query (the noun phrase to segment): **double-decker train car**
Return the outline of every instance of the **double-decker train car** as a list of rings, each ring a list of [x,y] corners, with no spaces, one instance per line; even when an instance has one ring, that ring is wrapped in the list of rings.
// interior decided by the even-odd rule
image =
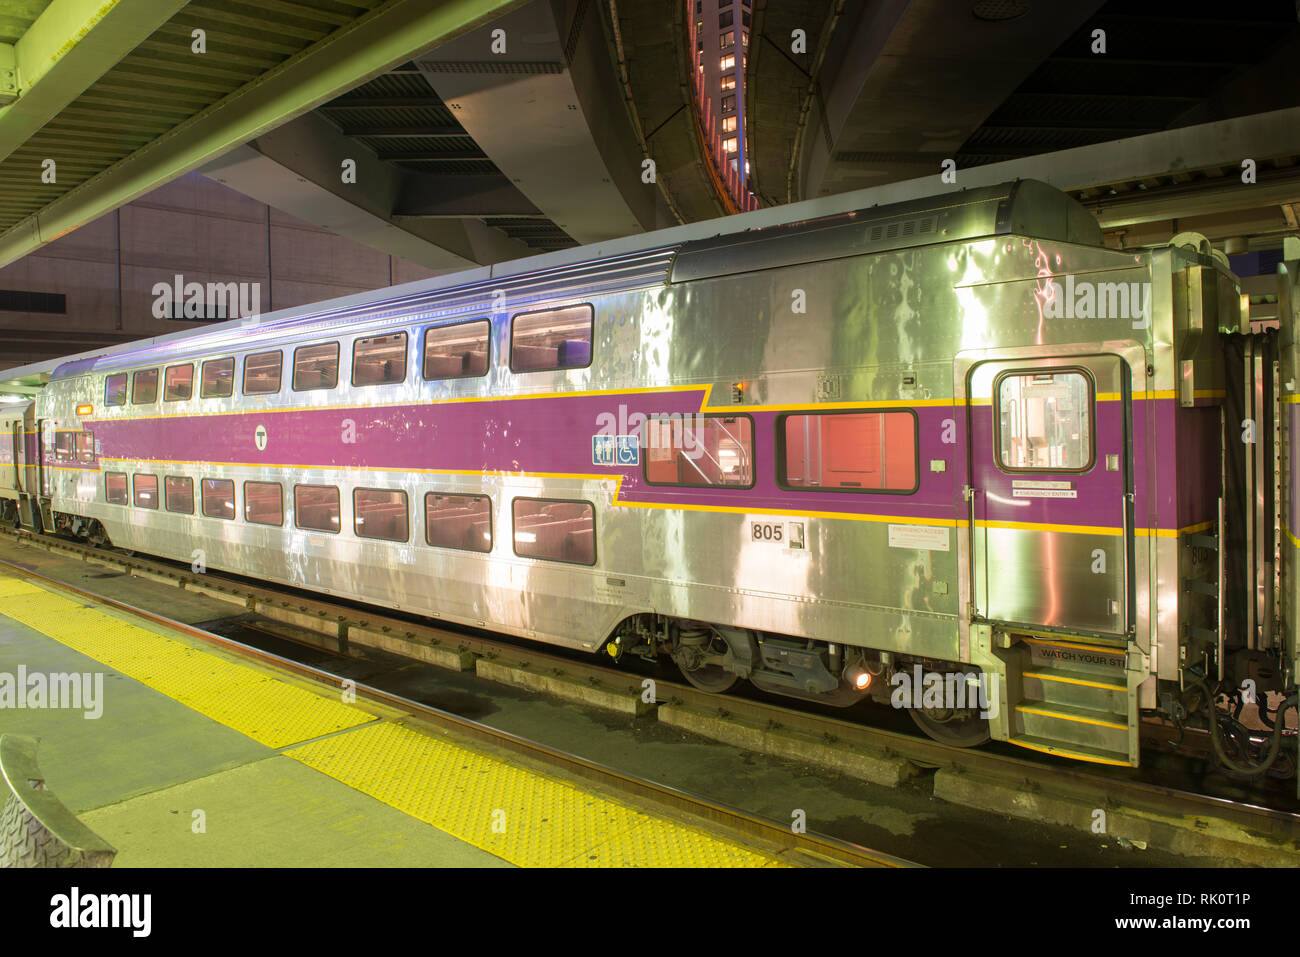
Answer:
[[[845,706],[870,695],[903,707],[938,740],[971,746],[991,738],[1092,762],[1137,765],[1143,728],[1184,730],[1246,679],[1258,694],[1261,733],[1224,733],[1220,718],[1202,723],[1203,738],[1233,770],[1255,774],[1292,760],[1280,744],[1295,685],[1293,482],[1292,435],[1296,407],[1279,384],[1294,376],[1294,305],[1279,335],[1250,336],[1227,260],[1192,235],[1141,253],[1104,248],[1096,221],[1072,199],[1039,181],[1018,182],[708,239],[669,243],[651,234],[634,251],[434,280],[64,363],[2,446],[8,517],[22,524],[224,570],[573,648],[671,657],[694,685],[722,693],[742,678],[767,691]]]

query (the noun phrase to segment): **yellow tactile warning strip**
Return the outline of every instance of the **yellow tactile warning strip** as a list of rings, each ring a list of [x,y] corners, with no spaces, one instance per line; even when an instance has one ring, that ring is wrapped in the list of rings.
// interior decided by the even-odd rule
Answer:
[[[286,683],[267,672],[233,662],[124,621],[72,599],[12,578],[0,578],[0,599],[5,599],[4,614],[154,689],[188,707],[273,749],[282,747],[375,720],[375,716],[359,708]]]
[[[0,574],[0,613],[94,659],[220,723],[274,749],[309,741],[283,754],[442,831],[519,866],[786,866],[782,858],[752,850],[676,821],[650,814],[546,775],[386,720],[322,694],[285,682],[271,672],[245,666],[120,619],[100,609],[14,577]]]
[[[780,865],[779,858],[759,853],[672,821],[656,817],[541,774],[393,723],[382,723],[284,752],[289,756],[464,841],[521,866],[685,866],[708,867]]]

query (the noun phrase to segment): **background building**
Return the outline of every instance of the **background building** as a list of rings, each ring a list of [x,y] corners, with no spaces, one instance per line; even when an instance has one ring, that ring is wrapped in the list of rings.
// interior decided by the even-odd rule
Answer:
[[[0,369],[199,326],[205,322],[232,318],[223,300],[209,299],[200,321],[155,316],[155,284],[175,285],[177,275],[186,283],[239,283],[256,295],[261,313],[428,277],[432,271],[342,237],[249,198],[198,173],[190,173],[0,269]],[[183,317],[183,311],[166,303],[165,313]]]

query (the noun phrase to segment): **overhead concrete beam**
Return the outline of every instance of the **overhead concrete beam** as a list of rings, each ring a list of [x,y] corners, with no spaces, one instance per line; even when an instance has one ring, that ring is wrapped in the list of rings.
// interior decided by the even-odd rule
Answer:
[[[4,94],[5,61],[12,58],[13,90],[9,105],[0,107],[0,161],[8,156],[113,66],[187,4],[189,0],[54,0],[11,48],[8,58],[0,51],[0,97]]]
[[[202,167],[201,172],[243,194],[352,240],[439,271],[527,256],[532,252],[527,246],[470,218],[395,220],[402,213],[401,198],[421,191],[410,184],[421,175],[381,161],[368,149],[340,133],[330,122],[313,113],[297,118]],[[343,161],[355,161],[355,182],[343,182]]]
[[[421,174],[408,171],[403,188],[393,211],[394,216],[442,218],[488,217],[544,218],[542,213],[504,175],[449,175]]]
[[[643,182],[640,149],[618,92],[602,30],[602,17],[590,2],[538,0],[483,28],[441,47],[416,61],[424,76],[472,138],[530,201],[548,218],[581,244],[642,232],[657,226],[656,186]],[[505,52],[494,52],[491,31],[504,30]]]
[[[351,22],[177,126],[103,172],[86,181],[0,235],[0,267],[183,174],[193,170],[374,77],[519,5],[523,0],[449,0],[433,5],[424,0],[391,0]]]

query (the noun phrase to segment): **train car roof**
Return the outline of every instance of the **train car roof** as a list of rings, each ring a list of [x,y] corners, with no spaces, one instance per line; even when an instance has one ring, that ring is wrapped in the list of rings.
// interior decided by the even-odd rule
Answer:
[[[563,250],[202,327],[1,372],[0,391],[33,392],[46,382],[96,372],[119,370],[195,355],[247,350],[272,340],[408,322],[424,322],[480,313],[498,290],[504,290],[513,308],[548,299],[571,298],[927,244],[1008,233],[1100,246],[1100,230],[1093,216],[1070,197],[1040,180],[1015,181],[881,203],[906,194],[900,187],[916,188],[915,181],[761,210]]]

